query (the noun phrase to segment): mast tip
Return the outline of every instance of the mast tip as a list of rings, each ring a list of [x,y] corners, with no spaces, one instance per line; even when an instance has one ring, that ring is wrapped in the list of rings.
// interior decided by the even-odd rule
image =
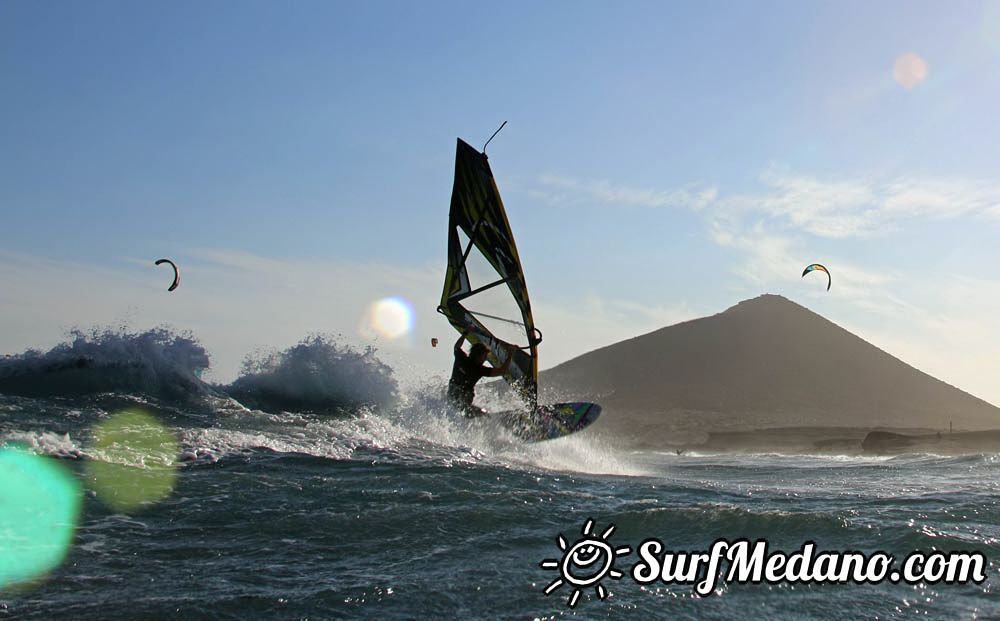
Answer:
[[[482,151],[483,155],[486,155],[486,148],[492,140],[503,128],[507,123],[506,119],[501,125],[491,136],[486,142],[483,147]]]

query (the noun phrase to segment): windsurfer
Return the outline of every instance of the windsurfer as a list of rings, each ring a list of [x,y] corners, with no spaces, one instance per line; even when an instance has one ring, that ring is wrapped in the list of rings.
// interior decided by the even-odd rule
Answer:
[[[454,404],[462,409],[466,417],[476,417],[486,415],[485,411],[473,405],[475,394],[475,384],[483,377],[492,377],[503,376],[508,370],[513,358],[514,350],[513,346],[508,345],[508,355],[501,367],[490,367],[485,365],[489,352],[488,348],[481,343],[477,343],[472,346],[468,355],[463,351],[462,346],[470,331],[465,330],[454,345],[454,354],[455,360],[451,377],[449,382],[448,393],[449,398]]]

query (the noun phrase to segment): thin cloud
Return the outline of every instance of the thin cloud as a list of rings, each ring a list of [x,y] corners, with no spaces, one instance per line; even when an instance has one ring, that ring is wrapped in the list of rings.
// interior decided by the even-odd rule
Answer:
[[[544,175],[536,178],[525,190],[538,200],[557,207],[591,204],[613,207],[672,208],[707,213],[709,225],[727,217],[757,214],[761,218],[774,220],[772,225],[830,239],[864,238],[882,235],[900,228],[906,221],[919,218],[946,219],[972,215],[1000,219],[1000,182],[958,177],[924,177],[905,175],[888,178],[865,177],[838,179],[826,179],[806,174],[798,174],[778,166],[771,166],[760,175],[762,191],[721,196],[718,187],[659,189],[633,187],[606,180],[590,180],[558,175]],[[712,231],[713,236],[724,235],[723,231]]]
[[[759,193],[737,195],[720,200],[717,204],[718,209],[746,213],[755,213],[774,220],[775,225],[826,238],[839,239],[869,237],[896,230],[908,220],[919,218],[946,219],[972,215],[995,217],[1000,214],[1000,183],[955,177],[927,178],[904,176],[887,179],[864,178],[840,180],[827,180],[772,168],[760,175],[765,190]]]
[[[661,190],[631,187],[604,180],[586,180],[563,176],[551,175],[544,175],[537,178],[534,186],[528,190],[531,195],[555,206],[564,206],[587,202],[605,205],[653,208],[685,208],[697,211],[712,203],[718,197],[716,188]]]

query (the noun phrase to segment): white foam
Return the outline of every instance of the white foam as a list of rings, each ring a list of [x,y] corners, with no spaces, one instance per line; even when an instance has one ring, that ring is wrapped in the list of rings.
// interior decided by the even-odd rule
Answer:
[[[78,458],[83,454],[82,447],[71,438],[69,433],[59,434],[46,431],[41,432],[11,431],[0,438],[0,444],[10,444],[15,443],[23,445],[37,453],[42,454],[68,458]]]

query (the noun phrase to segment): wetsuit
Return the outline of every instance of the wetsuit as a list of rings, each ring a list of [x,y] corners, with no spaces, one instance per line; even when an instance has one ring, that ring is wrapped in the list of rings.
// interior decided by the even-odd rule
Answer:
[[[481,378],[487,376],[492,370],[484,365],[478,364],[460,349],[455,349],[455,360],[448,389],[448,395],[452,402],[463,409],[467,416],[478,416],[484,414],[484,411],[472,405],[475,393],[475,385]]]

